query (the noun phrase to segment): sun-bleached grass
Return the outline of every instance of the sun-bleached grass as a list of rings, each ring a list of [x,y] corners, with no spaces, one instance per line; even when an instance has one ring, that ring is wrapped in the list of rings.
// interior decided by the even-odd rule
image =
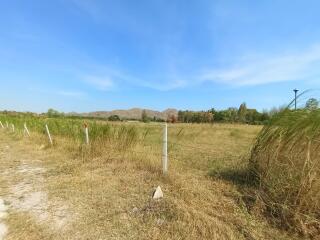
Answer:
[[[55,142],[54,146],[50,148],[45,132],[31,130],[31,138],[22,135],[18,122],[16,134],[4,129],[3,134],[19,149],[32,158],[38,158],[47,170],[44,176],[49,199],[59,197],[71,206],[75,219],[63,235],[67,239],[294,239],[270,226],[266,221],[249,213],[243,203],[242,194],[232,182],[219,177],[220,173],[233,171],[246,166],[244,159],[248,154],[252,142],[261,128],[257,126],[218,124],[179,124],[169,125],[168,133],[169,171],[167,175],[163,175],[161,165],[162,137],[163,126],[158,124],[132,123],[121,123],[109,124],[109,129],[105,134],[93,139],[87,147],[82,138],[74,138],[52,132]],[[158,202],[151,199],[152,192],[159,184],[163,190],[165,197]],[[27,239],[27,235],[23,234],[25,224],[14,216],[9,224],[20,227],[20,233]],[[52,237],[57,240],[62,236],[58,234]],[[39,237],[45,230],[39,228]],[[212,177],[207,174],[212,172],[217,173]],[[10,181],[6,181],[3,185],[10,185]],[[89,122],[89,132],[93,130]],[[18,164],[19,160],[10,163]],[[80,129],[83,123],[79,123]],[[104,125],[107,123],[96,123]]]
[[[319,237],[320,231],[320,156],[319,152],[320,142],[320,110],[315,110],[311,111],[302,109],[295,111],[285,110],[274,117],[269,125],[265,126],[259,135],[256,143],[252,151],[251,160],[251,167],[253,174],[257,179],[260,188],[259,195],[263,199],[268,214],[276,221],[283,226],[292,230],[297,231],[309,237]]]

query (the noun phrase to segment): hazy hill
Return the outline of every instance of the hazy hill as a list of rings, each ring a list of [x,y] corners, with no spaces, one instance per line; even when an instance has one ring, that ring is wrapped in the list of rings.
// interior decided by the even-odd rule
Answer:
[[[94,117],[99,117],[106,118],[112,115],[117,115],[121,118],[128,119],[141,119],[142,112],[144,109],[138,108],[131,108],[133,109],[123,110],[102,111],[100,111],[92,112],[80,114],[75,114],[73,113],[69,115],[76,115]],[[147,116],[152,118],[155,117],[157,118],[166,120],[169,115],[173,115],[177,116],[178,112],[176,109],[167,109],[161,112],[148,109],[145,109],[146,110]]]

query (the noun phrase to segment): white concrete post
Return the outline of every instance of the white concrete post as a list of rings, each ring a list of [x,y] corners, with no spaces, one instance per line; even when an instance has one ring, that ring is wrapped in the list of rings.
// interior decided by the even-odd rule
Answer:
[[[167,123],[165,123],[163,133],[163,149],[162,158],[163,172],[164,174],[167,173],[168,169],[168,163],[167,146]]]
[[[24,123],[24,127],[25,131],[30,138],[30,134],[28,129],[26,123]]]
[[[52,139],[50,134],[49,129],[47,125],[47,123],[45,126],[48,137],[51,145],[53,145]]]
[[[88,127],[89,126],[85,125],[85,139],[87,146],[89,143],[89,138]]]
[[[1,121],[0,120],[0,124],[3,129],[4,127]]]
[[[12,130],[12,132],[15,132],[15,129],[14,124],[11,124]]]

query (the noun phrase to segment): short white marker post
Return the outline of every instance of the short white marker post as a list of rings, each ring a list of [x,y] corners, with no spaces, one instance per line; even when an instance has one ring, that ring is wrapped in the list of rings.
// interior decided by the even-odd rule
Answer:
[[[50,134],[49,129],[47,125],[47,123],[45,126],[48,137],[51,145],[53,145],[52,139]]]
[[[168,164],[167,147],[167,124],[166,122],[164,126],[163,137],[163,146],[162,161],[163,169],[163,173],[166,174],[168,170]]]
[[[25,131],[30,138],[30,134],[28,129],[26,123],[24,123],[24,127]]]
[[[153,193],[153,199],[156,199],[163,198],[163,194],[162,190],[160,186],[159,185]]]
[[[84,130],[86,134],[86,144],[89,144],[89,133],[88,126],[86,126]]]
[[[3,129],[4,127],[1,121],[0,120],[0,124]]]
[[[89,145],[89,135],[88,124],[86,123],[83,124],[84,128],[84,132],[86,144]]]
[[[15,129],[14,124],[11,124],[12,130],[12,132],[15,132]]]

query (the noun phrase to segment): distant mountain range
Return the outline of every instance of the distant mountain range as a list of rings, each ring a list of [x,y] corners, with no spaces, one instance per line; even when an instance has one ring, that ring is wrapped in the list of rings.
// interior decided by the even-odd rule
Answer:
[[[162,111],[156,111],[148,109],[134,108],[126,110],[99,111],[98,111],[86,113],[77,113],[71,112],[73,113],[68,113],[68,115],[78,116],[89,117],[94,117],[107,118],[113,115],[117,115],[122,119],[141,119],[142,114],[143,110],[145,110],[148,117],[152,118],[156,118],[165,120],[170,116],[172,115],[177,116],[178,114],[178,110],[174,109],[167,109],[161,112]]]

